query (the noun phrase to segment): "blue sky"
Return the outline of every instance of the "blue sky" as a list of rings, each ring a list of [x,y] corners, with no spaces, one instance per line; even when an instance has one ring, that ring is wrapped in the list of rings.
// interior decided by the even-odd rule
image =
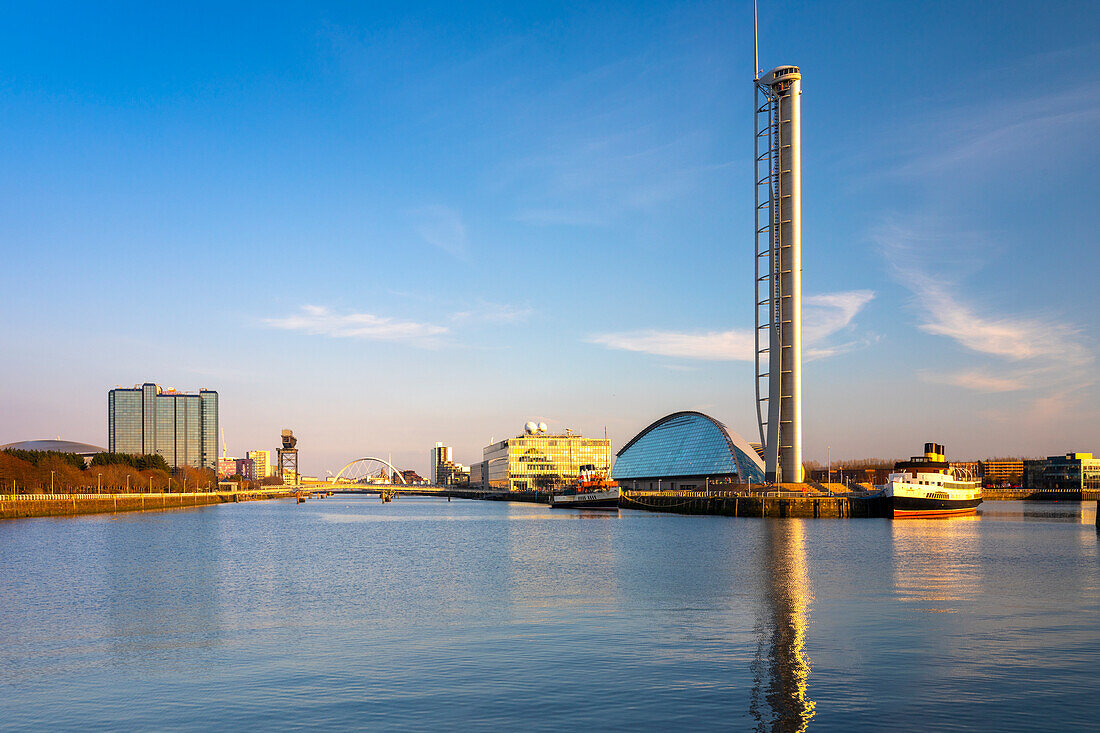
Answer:
[[[360,454],[382,454],[422,471],[436,439],[454,445],[457,459],[472,463],[489,440],[515,434],[529,418],[612,438],[618,447],[651,421],[674,410],[699,408],[755,441],[752,373],[751,2],[590,4],[195,4],[168,11],[142,3],[11,6],[0,29],[0,316],[0,442],[55,436],[106,444],[106,390],[147,380],[187,390],[217,388],[230,453],[273,446],[283,426],[301,436],[304,469],[320,473]],[[810,458],[908,455],[928,439],[944,442],[956,458],[1100,449],[1097,403],[1097,167],[1100,162],[1100,9],[1092,2],[765,2],[761,9],[761,67],[793,62],[803,68],[803,276],[806,311],[805,454]]]

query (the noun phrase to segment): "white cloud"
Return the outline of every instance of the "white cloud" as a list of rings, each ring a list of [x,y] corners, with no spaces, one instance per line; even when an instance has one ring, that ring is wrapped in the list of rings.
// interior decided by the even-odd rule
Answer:
[[[899,282],[911,292],[918,314],[920,331],[948,338],[964,349],[983,358],[1010,363],[1012,367],[980,365],[969,366],[952,373],[923,372],[920,376],[927,381],[988,393],[1027,391],[1041,394],[1032,406],[1047,414],[1054,406],[1069,404],[1068,396],[1090,386],[1095,380],[1093,373],[1094,356],[1078,328],[1060,319],[1016,314],[988,315],[959,295],[960,286],[947,275],[928,271],[926,263],[938,260],[933,254],[946,240],[931,227],[908,228],[892,225],[881,229],[875,235]],[[964,235],[951,246],[966,249]]]
[[[855,317],[875,296],[874,290],[855,290],[807,296],[803,298],[803,338],[808,343],[820,343],[833,334],[849,326]]]
[[[322,306],[307,305],[302,307],[300,313],[286,317],[265,319],[265,323],[274,328],[336,338],[349,338],[371,340],[408,342],[423,346],[432,345],[436,338],[448,332],[448,328],[431,324],[400,320],[368,313],[335,313]]]
[[[1078,339],[1077,330],[1063,323],[1035,318],[1005,316],[994,318],[979,315],[973,306],[963,303],[941,284],[917,277],[913,282],[920,287],[917,297],[924,310],[924,321],[919,327],[925,332],[950,338],[969,350],[1014,361],[1055,358],[1078,365],[1089,358]]]
[[[459,213],[453,209],[445,206],[434,205],[417,208],[409,213],[417,220],[414,229],[426,242],[458,258],[468,257],[468,236],[466,227]]]
[[[528,318],[532,312],[531,308],[479,301],[466,310],[453,313],[450,317],[455,323],[513,323],[522,321]]]
[[[752,331],[747,329],[732,329],[726,331],[688,332],[653,330],[641,330],[593,335],[587,341],[615,349],[688,359],[722,361],[753,361],[755,345]],[[832,336],[850,327],[855,317],[874,297],[874,291],[857,290],[804,297],[804,352],[807,359],[823,358],[852,350],[859,343],[835,344],[826,343]]]
[[[752,332],[733,329],[728,331],[690,333],[654,330],[643,330],[595,335],[587,339],[592,343],[601,344],[609,348],[666,356],[693,359],[723,361],[752,361],[754,346]]]

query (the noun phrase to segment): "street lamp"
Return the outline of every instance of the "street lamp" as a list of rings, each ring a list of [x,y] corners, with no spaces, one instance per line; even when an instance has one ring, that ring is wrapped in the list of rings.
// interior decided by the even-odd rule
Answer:
[[[50,492],[53,493],[54,491],[54,475],[55,471],[51,470],[50,473],[51,477],[50,488]]]
[[[97,475],[97,493],[102,493],[102,474],[100,473],[98,474]]]
[[[130,493],[130,477],[127,473],[126,480],[126,493]]]

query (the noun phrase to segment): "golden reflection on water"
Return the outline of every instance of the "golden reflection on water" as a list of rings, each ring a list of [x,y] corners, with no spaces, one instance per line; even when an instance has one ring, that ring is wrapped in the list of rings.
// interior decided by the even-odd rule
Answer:
[[[807,695],[810,665],[804,649],[811,596],[807,576],[803,520],[766,521],[763,560],[765,589],[763,596],[766,602],[755,630],[759,639],[756,655],[752,667],[754,683],[749,710],[756,721],[756,731],[805,731],[815,711],[815,703]]]
[[[979,516],[968,516],[896,520],[890,523],[893,545],[893,570],[895,591],[901,600],[925,604],[922,611],[940,613],[956,613],[960,604],[974,597],[981,589]]]
[[[617,607],[619,595],[614,526],[620,518],[619,511],[555,509],[541,506],[536,514],[545,521],[534,523],[510,521],[514,518],[526,518],[531,512],[529,505],[511,504],[505,509],[506,521],[503,551],[510,561],[507,566],[512,605],[520,613],[551,611],[556,613],[565,608],[582,608],[589,612],[605,611]]]

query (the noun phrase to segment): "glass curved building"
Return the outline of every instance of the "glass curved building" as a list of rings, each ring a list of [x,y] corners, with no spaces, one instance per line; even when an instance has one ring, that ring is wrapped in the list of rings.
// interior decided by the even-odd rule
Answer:
[[[729,430],[720,422],[702,413],[691,411],[683,411],[668,415],[649,425],[617,452],[611,475],[626,490],[700,490],[722,484],[763,483],[765,468],[757,452],[738,434]]]

